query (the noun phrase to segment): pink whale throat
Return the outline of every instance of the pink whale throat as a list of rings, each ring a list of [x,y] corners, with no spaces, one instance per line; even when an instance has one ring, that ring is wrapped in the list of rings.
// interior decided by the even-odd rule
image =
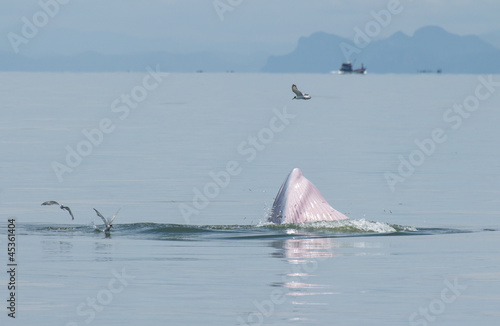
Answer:
[[[276,197],[271,211],[271,215],[268,220],[274,223],[298,223],[322,221],[344,220],[349,218],[348,217],[331,207],[316,187],[307,179],[303,176],[302,171],[298,168],[294,168],[290,173],[282,185]]]

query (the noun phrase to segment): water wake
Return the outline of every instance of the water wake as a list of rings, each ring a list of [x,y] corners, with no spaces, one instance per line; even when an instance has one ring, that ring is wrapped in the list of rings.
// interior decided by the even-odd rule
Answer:
[[[324,237],[330,238],[376,236],[412,236],[472,232],[467,230],[439,228],[420,228],[361,219],[351,220],[290,224],[276,224],[268,222],[262,222],[256,225],[191,225],[179,224],[145,223],[116,224],[110,234],[112,238],[117,237],[136,239],[165,240],[194,241],[233,239],[248,239],[313,237],[317,238]],[[96,232],[95,225],[43,225],[39,224],[33,225],[26,224],[21,226],[24,235],[37,234],[47,236],[88,236],[101,237],[103,232]]]

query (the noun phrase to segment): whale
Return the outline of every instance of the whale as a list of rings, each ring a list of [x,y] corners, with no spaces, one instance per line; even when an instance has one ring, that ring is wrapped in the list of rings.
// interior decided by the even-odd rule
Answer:
[[[329,221],[346,220],[348,217],[335,209],[329,204],[317,188],[305,177],[299,168],[294,168],[289,174],[283,183],[273,203],[268,221],[276,224],[299,223],[306,223],[322,221]]]

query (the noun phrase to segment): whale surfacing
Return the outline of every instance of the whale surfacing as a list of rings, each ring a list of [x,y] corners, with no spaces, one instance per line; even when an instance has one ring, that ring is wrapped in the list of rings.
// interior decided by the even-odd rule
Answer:
[[[271,222],[279,224],[284,223],[298,223],[324,221],[344,220],[349,218],[331,207],[316,187],[307,179],[303,176],[302,171],[298,168],[294,168],[290,173],[282,185],[276,197],[271,211],[271,215],[268,220]]]

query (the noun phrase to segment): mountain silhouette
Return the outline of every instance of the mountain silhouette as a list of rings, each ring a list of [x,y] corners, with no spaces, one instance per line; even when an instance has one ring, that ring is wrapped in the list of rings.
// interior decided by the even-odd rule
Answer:
[[[296,48],[289,54],[278,56],[269,56],[263,52],[236,54],[211,51],[187,53],[173,53],[158,51],[145,51],[137,53],[107,54],[87,51],[83,53],[84,45],[79,46],[77,54],[46,54],[35,58],[5,51],[0,53],[0,71],[86,71],[90,72],[111,71],[145,71],[147,66],[160,66],[162,71],[179,72],[193,72],[197,71],[218,72],[226,71],[284,73],[327,73],[338,70],[343,62],[350,60],[354,63],[354,68],[359,68],[363,63],[369,73],[415,73],[423,71],[436,71],[440,69],[445,73],[472,73],[470,74],[500,73],[498,61],[500,57],[500,49],[474,35],[462,36],[450,33],[438,26],[428,26],[419,29],[411,36],[398,32],[385,39],[372,40],[365,36],[356,35],[351,39],[322,32],[318,32],[298,40]],[[99,39],[100,43],[106,39]],[[66,39],[71,35],[65,35]]]
[[[444,73],[500,73],[500,66],[498,62],[500,55],[500,50],[492,45],[473,35],[461,36],[450,33],[437,26],[427,26],[418,30],[411,36],[398,32],[385,39],[367,42],[359,46],[353,40],[326,33],[315,33],[309,36],[299,39],[296,49],[291,53],[281,56],[271,56],[263,68],[264,72],[285,73],[289,72],[306,73],[325,73],[338,69],[342,63],[348,60],[354,61],[359,64],[363,63],[367,67],[368,72],[381,73],[415,73],[419,71],[436,71],[441,68]],[[347,57],[342,47],[350,49],[351,56]]]

